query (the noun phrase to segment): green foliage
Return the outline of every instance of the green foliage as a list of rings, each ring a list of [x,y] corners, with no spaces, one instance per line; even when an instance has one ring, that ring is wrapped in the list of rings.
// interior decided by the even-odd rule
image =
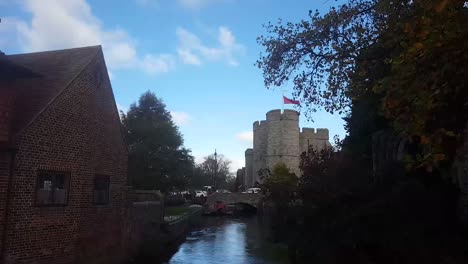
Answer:
[[[269,176],[265,178],[264,184],[268,189],[272,191],[281,189],[282,190],[292,191],[296,188],[297,182],[297,176],[293,173],[291,173],[289,169],[286,165],[282,163],[277,163]]]
[[[140,97],[138,104],[132,104],[128,112],[121,114],[122,121],[126,134],[126,140],[128,144],[129,152],[129,176],[131,183],[135,188],[148,189],[158,189],[162,191],[166,191],[172,188],[176,188],[181,189],[185,187],[193,172],[194,162],[189,150],[183,147],[183,139],[177,127],[172,120],[170,113],[166,109],[166,105],[149,90]]]
[[[296,191],[298,179],[296,175],[290,171],[286,165],[282,163],[278,163],[273,168],[270,175],[266,175],[264,172],[264,180],[263,184],[262,189],[266,190],[270,198],[274,201],[277,206],[282,207],[286,207],[290,200],[291,194]]]
[[[213,182],[211,177],[204,172],[200,165],[196,165],[193,172],[192,178],[191,178],[189,186],[194,189],[200,189],[200,190],[204,187],[202,186],[207,186],[212,185]]]
[[[233,177],[232,173],[230,171],[230,167],[231,161],[225,158],[224,155],[220,154],[217,155],[216,160],[214,154],[212,154],[205,157],[203,162],[201,164],[197,165],[194,171],[193,177],[190,185],[194,188],[200,188],[208,185],[213,186],[213,185],[217,188],[226,188],[230,185],[227,183],[230,182]]]
[[[462,134],[468,120],[466,113],[468,106],[467,72],[468,58],[467,49],[468,28],[465,23],[468,19],[468,10],[464,5],[464,1],[456,0],[423,1],[415,1],[409,15],[397,23],[389,30],[382,33],[392,45],[399,45],[400,52],[391,57],[388,63],[391,67],[391,72],[383,78],[373,88],[376,93],[384,94],[382,105],[386,116],[392,121],[394,127],[408,135],[415,135],[421,138],[421,143],[426,150],[425,156],[412,161],[419,166],[430,168],[440,165],[440,161],[450,161],[454,157],[457,143],[462,139]]]
[[[364,162],[360,159],[345,152],[336,152],[331,148],[317,150],[310,148],[308,152],[304,152],[301,156],[300,168],[303,174],[299,181],[299,192],[300,192],[305,204],[317,206],[324,206],[331,203],[337,199],[355,193],[360,193],[369,188],[371,183],[370,178],[371,173],[367,166],[363,166]]]
[[[309,19],[296,23],[284,23],[266,25],[267,35],[258,37],[258,41],[265,49],[256,65],[263,70],[266,87],[280,86],[292,78],[295,97],[299,98],[307,108],[306,114],[309,118],[317,109],[322,108],[330,112],[348,112],[347,127],[350,137],[344,142],[356,153],[362,152],[369,159],[371,134],[380,129],[390,127],[403,135],[420,137],[427,153],[423,158],[413,161],[415,165],[429,167],[436,166],[439,160],[451,160],[467,122],[468,98],[466,66],[468,62],[467,47],[468,29],[466,25],[468,14],[464,1],[460,0],[351,0],[321,16],[318,12],[309,12]]]
[[[336,111],[341,112],[350,105],[350,95],[348,88],[351,76],[355,71],[355,62],[360,53],[370,47],[376,40],[382,19],[373,7],[376,1],[350,0],[348,4],[332,9],[326,14],[322,16],[317,12],[309,11],[309,20],[303,20],[297,23],[284,23],[280,19],[277,25],[270,23],[265,27],[268,34],[257,39],[258,43],[265,47],[266,53],[262,53],[260,58],[257,62],[257,67],[262,68],[266,87],[280,86],[291,79],[293,80],[295,97],[301,98],[302,103],[309,109],[306,113],[310,117],[311,113],[322,107],[332,113]]]

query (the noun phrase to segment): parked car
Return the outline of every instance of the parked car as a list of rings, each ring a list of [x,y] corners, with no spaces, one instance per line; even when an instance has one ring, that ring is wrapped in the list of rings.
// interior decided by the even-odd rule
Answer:
[[[195,197],[206,197],[207,195],[208,194],[204,191],[197,190],[196,192],[195,190]]]
[[[244,192],[242,193],[256,193],[254,194],[259,193],[261,192],[261,188],[250,188],[248,189]]]
[[[220,189],[216,190],[216,193],[232,193],[228,190],[224,189]]]

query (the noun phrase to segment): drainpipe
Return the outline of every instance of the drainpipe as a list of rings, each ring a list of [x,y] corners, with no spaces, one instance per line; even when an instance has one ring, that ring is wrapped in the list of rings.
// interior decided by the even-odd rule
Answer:
[[[12,186],[12,182],[14,171],[15,160],[17,149],[15,148],[8,148],[0,150],[0,152],[6,152],[10,154],[10,164],[6,194],[5,206],[4,225],[2,235],[3,233],[1,240],[2,242],[0,254],[0,263],[5,263],[5,254],[7,238],[8,225],[10,209],[11,192]]]

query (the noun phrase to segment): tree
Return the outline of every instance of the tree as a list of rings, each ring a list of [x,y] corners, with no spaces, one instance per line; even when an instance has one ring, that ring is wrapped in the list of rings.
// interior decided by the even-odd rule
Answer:
[[[288,80],[293,79],[294,96],[300,99],[307,108],[306,115],[310,118],[312,113],[321,107],[330,112],[348,113],[348,129],[363,136],[388,125],[403,135],[420,137],[427,153],[414,163],[430,167],[435,165],[434,161],[452,158],[467,121],[466,115],[468,96],[464,65],[468,65],[467,46],[468,29],[466,25],[468,14],[464,1],[460,0],[351,0],[346,4],[332,9],[323,16],[316,12],[309,12],[309,19],[299,22],[274,25],[270,23],[266,27],[268,35],[258,37],[258,42],[266,48],[256,65],[262,69],[266,87],[280,86]],[[369,150],[368,142],[360,147]]]
[[[326,148],[321,150],[317,150],[311,147],[308,152],[301,153],[300,168],[303,174],[299,181],[299,190],[304,200],[304,204],[318,206],[324,206],[340,198],[345,197],[357,193],[361,194],[365,192],[371,183],[370,179],[371,171],[368,167],[362,165],[362,161],[357,159],[346,152],[336,152],[331,148]]]
[[[128,112],[121,114],[123,126],[126,132],[126,140],[128,144],[129,152],[129,172],[131,183],[135,188],[150,189],[158,189],[165,191],[171,188],[184,188],[193,172],[194,162],[189,150],[183,147],[183,139],[177,127],[172,120],[171,116],[162,100],[156,97],[154,93],[148,91],[140,97],[138,104],[132,104]]]
[[[298,177],[293,173],[289,169],[284,163],[277,163],[270,172],[269,170],[265,170],[262,172],[264,176],[263,188],[267,190],[270,195],[271,199],[275,202],[275,204],[281,208],[286,208],[290,200],[290,195],[295,191],[297,187]],[[265,175],[269,173],[271,175]]]
[[[193,188],[197,189],[201,189],[204,187],[202,186],[207,186],[212,185],[212,179],[210,176],[210,175],[205,174],[203,169],[201,168],[200,164],[197,164],[194,169],[192,177],[190,181],[190,187]]]
[[[215,188],[226,188],[227,182],[229,178],[234,177],[230,171],[230,167],[231,161],[225,158],[224,155],[220,154],[217,155],[216,160],[214,154],[212,154],[205,157],[203,162],[199,166],[205,177],[210,179],[210,185],[214,185]]]

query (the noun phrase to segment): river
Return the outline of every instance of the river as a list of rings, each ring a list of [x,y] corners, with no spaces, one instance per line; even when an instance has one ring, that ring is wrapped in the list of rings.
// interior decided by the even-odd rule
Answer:
[[[267,238],[267,232],[260,222],[254,217],[242,218],[218,217],[204,217],[202,226],[191,231],[168,262],[170,264],[183,264],[181,263],[200,264],[220,263],[227,264],[271,264],[288,263],[287,248],[281,245],[271,243]]]

